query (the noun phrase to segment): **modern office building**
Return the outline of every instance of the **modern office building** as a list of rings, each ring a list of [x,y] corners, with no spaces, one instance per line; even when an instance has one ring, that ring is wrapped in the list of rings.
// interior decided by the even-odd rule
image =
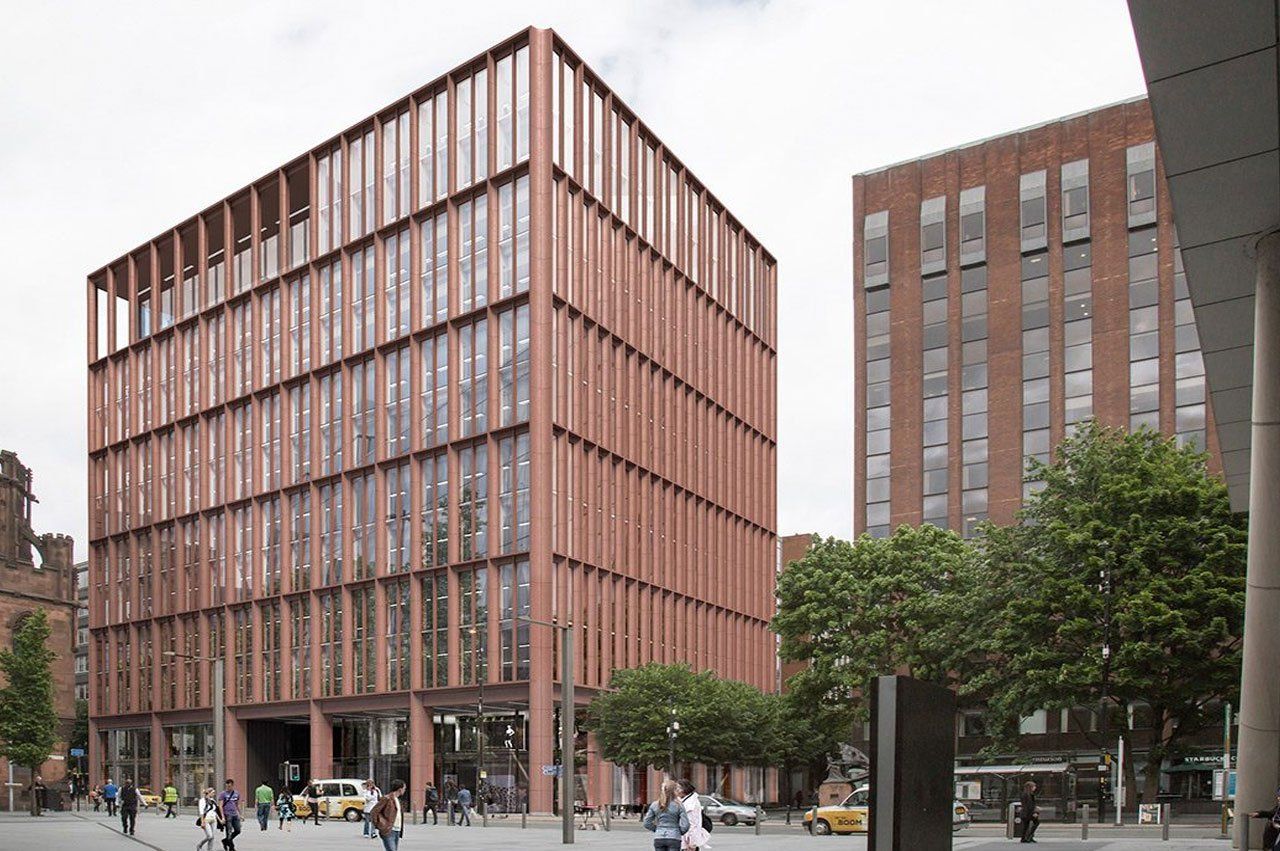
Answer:
[[[1280,1],[1242,0],[1223,10],[1184,0],[1171,4],[1146,0],[1130,0],[1129,8],[1167,170],[1172,203],[1183,235],[1192,301],[1200,330],[1225,477],[1234,509],[1250,511],[1248,554],[1235,809],[1238,813],[1270,808],[1280,779],[1280,707],[1274,689],[1276,662],[1280,654],[1280,626],[1273,615],[1280,604],[1280,561],[1277,557],[1277,530],[1280,526],[1280,346],[1280,74]],[[1265,821],[1236,818],[1237,848],[1261,848]]]
[[[853,179],[856,338],[855,530],[882,536],[899,524],[929,522],[967,533],[984,517],[1008,523],[1036,484],[1024,475],[1026,457],[1045,459],[1073,425],[1092,416],[1108,426],[1155,428],[1210,450],[1212,470],[1222,472],[1205,389],[1204,366],[1148,102],[1143,97],[857,175]]]
[[[173,776],[186,797],[213,778],[212,663],[224,667],[227,773],[251,784],[293,762],[302,777],[405,776],[416,801],[427,779],[475,784],[482,769],[497,808],[552,811],[560,672],[555,622],[575,630],[577,696],[584,704],[617,667],[678,661],[771,689],[777,672],[771,618],[775,564],[775,260],[552,30],[527,29],[96,270],[88,276],[91,694],[92,769],[156,783]],[[651,777],[606,764],[585,734],[578,743],[580,797],[633,803]],[[702,779],[746,794],[762,786],[762,772],[707,766]]]
[[[983,518],[1008,523],[1037,483],[1024,475],[1027,456],[1046,460],[1073,425],[1091,416],[1112,427],[1150,427],[1209,450],[1211,471],[1222,474],[1222,459],[1205,386],[1205,367],[1149,103],[1142,97],[857,175],[853,178],[856,339],[855,530],[882,537],[899,524],[935,523],[967,534]],[[1098,751],[1079,718],[1055,710],[1024,720],[1021,750],[1002,762],[1058,764],[1061,777],[1084,765],[1079,784],[1061,786],[1047,769],[1039,775],[1045,796],[1061,807],[1096,796]],[[1208,730],[1194,740],[1169,779],[1187,810],[1212,810],[1212,769],[1222,761],[1222,731]],[[958,718],[958,756],[961,764],[985,761],[980,716]],[[1146,770],[1143,741],[1152,721],[1137,711],[1131,719],[1139,774]]]

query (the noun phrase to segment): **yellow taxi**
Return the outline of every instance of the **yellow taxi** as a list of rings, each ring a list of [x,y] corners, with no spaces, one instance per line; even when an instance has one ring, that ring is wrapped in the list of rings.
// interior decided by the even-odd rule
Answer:
[[[868,832],[869,814],[869,785],[865,784],[860,786],[839,805],[821,806],[816,809],[816,822],[813,808],[804,812],[803,821],[805,829],[816,835],[863,833]],[[967,806],[957,800],[953,805],[953,830],[958,830],[969,825],[971,819]]]
[[[362,819],[364,806],[363,789],[363,780],[343,778],[319,780],[315,785],[322,787],[318,805],[320,816],[327,818],[343,818],[351,823]],[[293,800],[296,818],[302,820],[313,817],[311,807],[307,800],[308,790],[304,788],[303,792],[294,795]]]
[[[137,790],[142,808],[160,807],[162,800],[161,795],[145,787],[141,787]]]

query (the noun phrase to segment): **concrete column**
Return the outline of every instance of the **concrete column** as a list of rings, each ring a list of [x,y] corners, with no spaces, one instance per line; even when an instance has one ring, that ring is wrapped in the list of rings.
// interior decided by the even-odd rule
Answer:
[[[1275,675],[1275,666],[1280,654],[1280,537],[1275,530],[1280,526],[1280,231],[1264,236],[1257,245],[1256,295],[1255,310],[1248,555],[1238,752],[1239,756],[1236,808],[1238,819],[1243,813],[1273,808],[1280,774],[1280,680]],[[1248,848],[1261,848],[1262,821],[1253,825]]]
[[[423,700],[417,696],[411,696],[409,706],[410,766],[410,801],[416,812],[420,811],[424,800],[423,796],[427,781],[434,780],[434,745],[433,708],[425,706]]]
[[[333,756],[332,751],[333,738],[332,733],[332,724],[319,705],[313,701],[310,706],[310,777],[303,779],[308,780],[329,776],[332,771]]]
[[[152,713],[150,717],[150,780],[151,788],[157,791],[163,787],[171,776],[171,770],[168,764],[168,754],[161,720],[159,715]]]

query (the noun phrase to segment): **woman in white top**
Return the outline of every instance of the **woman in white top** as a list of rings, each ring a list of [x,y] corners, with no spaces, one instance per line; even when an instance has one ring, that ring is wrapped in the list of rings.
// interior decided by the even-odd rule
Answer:
[[[363,818],[364,822],[363,835],[368,838],[375,840],[379,838],[370,818],[373,810],[381,796],[375,781],[371,778],[365,781],[363,791]]]
[[[217,804],[215,798],[215,789],[206,787],[198,803],[198,812],[196,824],[203,832],[204,837],[196,846],[197,851],[202,851],[206,848],[212,849],[217,827],[218,817]]]
[[[681,802],[687,813],[689,824],[689,830],[682,836],[681,845],[682,851],[691,851],[691,849],[704,849],[710,847],[710,833],[704,828],[702,806],[694,785],[687,779],[678,780]]]

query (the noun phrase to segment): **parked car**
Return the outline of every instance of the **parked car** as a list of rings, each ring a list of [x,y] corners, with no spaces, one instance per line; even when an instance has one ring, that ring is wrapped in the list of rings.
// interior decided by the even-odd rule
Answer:
[[[812,809],[805,812],[803,819],[804,826],[810,833],[818,835],[864,833],[868,831],[868,821],[870,789],[868,784],[863,784],[855,789],[841,804],[824,806],[816,808],[816,820]],[[959,830],[970,825],[971,820],[968,807],[960,801],[954,801],[952,816],[953,830]]]
[[[704,813],[711,819],[727,826],[733,826],[740,823],[753,826],[756,822],[758,813],[756,806],[746,804],[721,796],[700,794],[699,799]],[[758,815],[763,822],[763,812]]]
[[[318,804],[320,815],[326,818],[341,817],[350,822],[359,821],[363,816],[364,800],[361,791],[363,780],[344,778],[340,779],[324,779],[317,781],[323,791]],[[312,814],[311,808],[306,799],[306,790],[293,796],[296,817],[300,819],[310,818]]]
[[[159,807],[161,803],[161,796],[148,788],[142,787],[137,789],[141,805],[145,810],[154,807]]]

